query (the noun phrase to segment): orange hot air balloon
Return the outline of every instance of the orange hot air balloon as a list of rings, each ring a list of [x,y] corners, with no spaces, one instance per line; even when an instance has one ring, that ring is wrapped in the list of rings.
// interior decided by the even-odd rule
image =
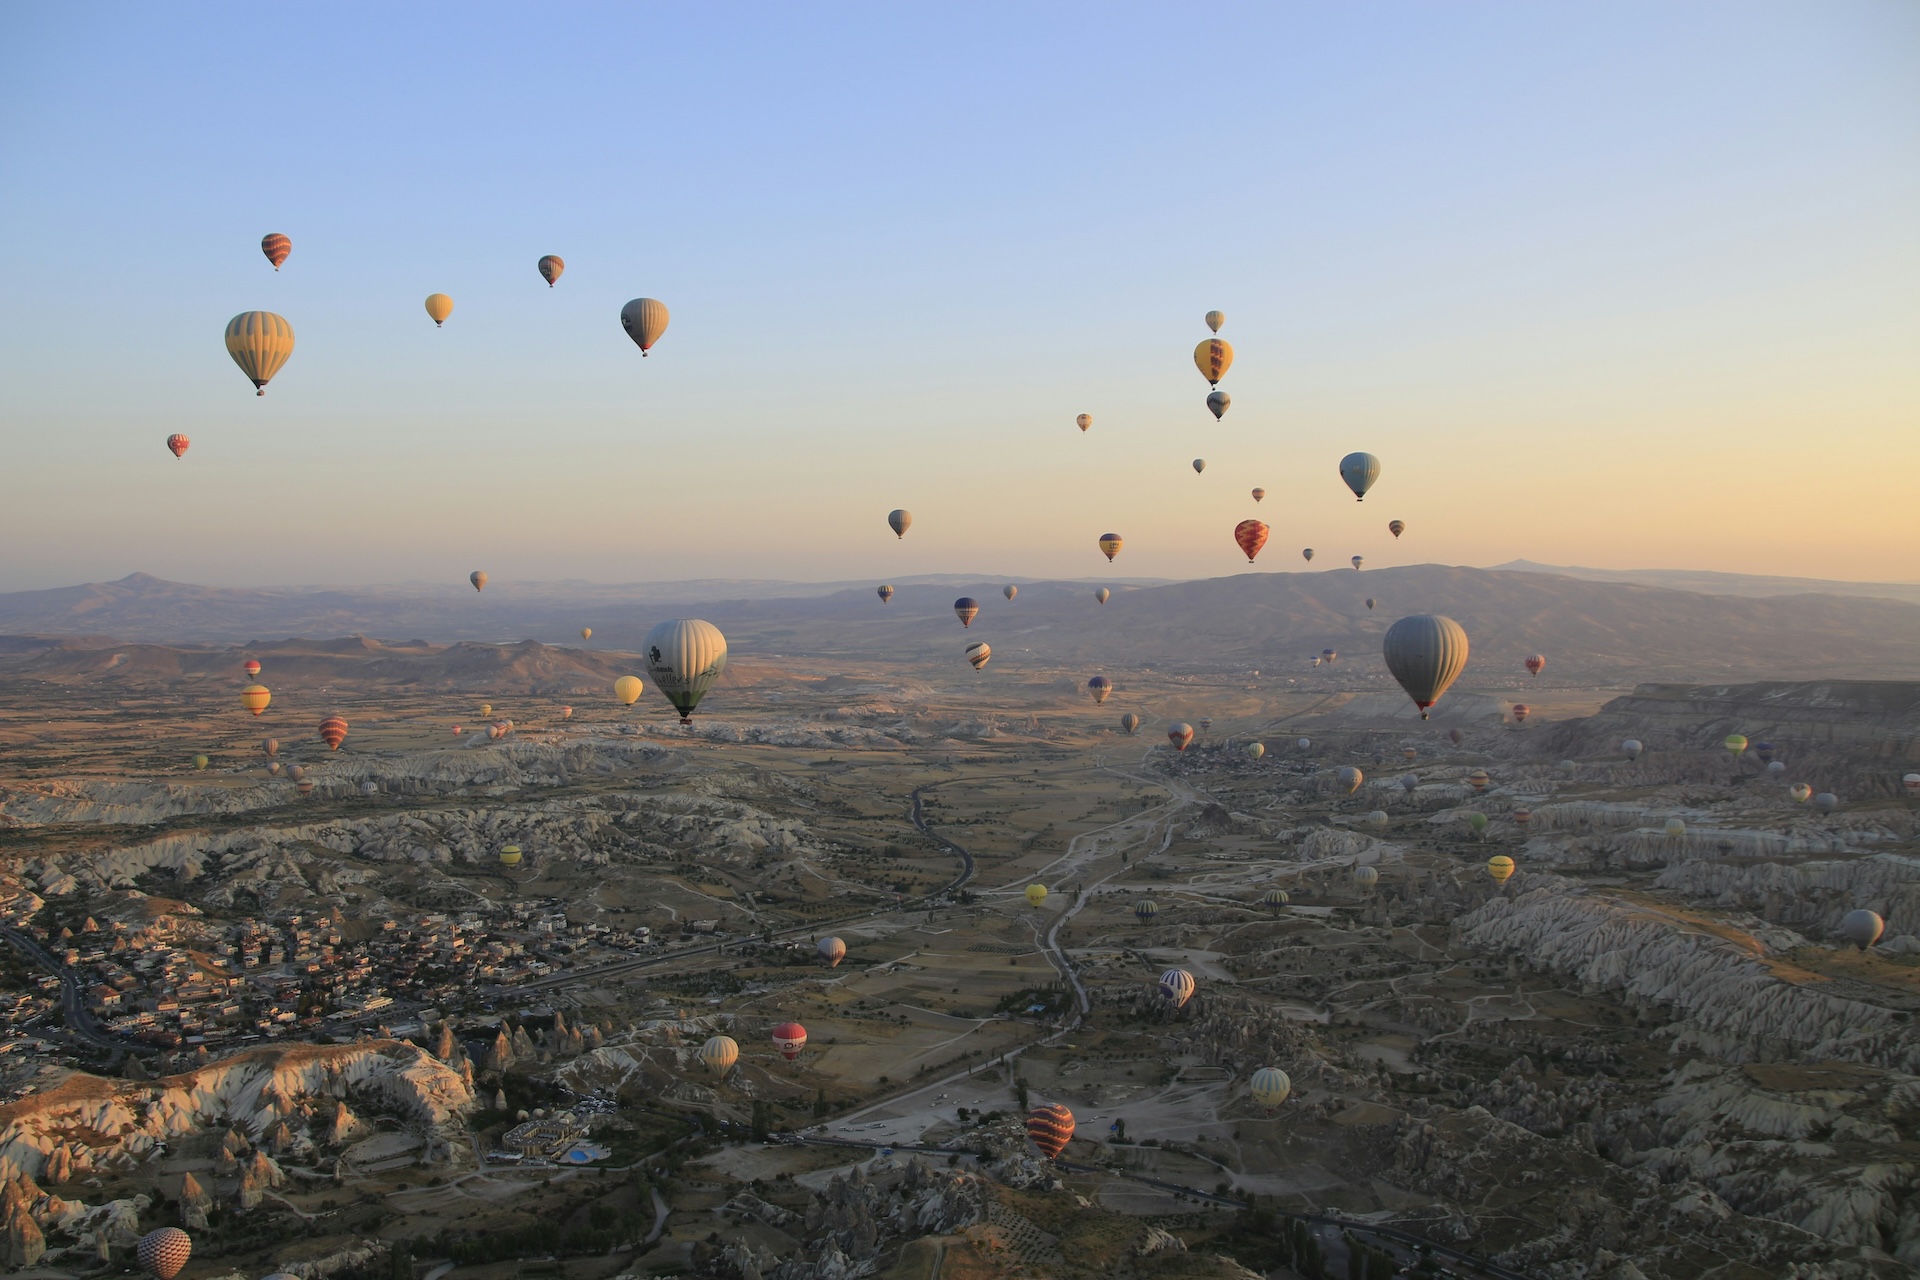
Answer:
[[[573,714],[573,707],[569,705],[564,705],[559,708],[562,720],[570,719]]]
[[[424,304],[426,311],[434,321],[437,327],[441,327],[454,309],[453,300],[447,295],[435,292],[427,297]]]
[[[1030,1111],[1025,1122],[1028,1136],[1038,1150],[1049,1160],[1056,1159],[1067,1147],[1075,1131],[1075,1122],[1071,1110],[1062,1104],[1041,1105]]]
[[[1083,433],[1089,429],[1093,422],[1092,414],[1082,413],[1076,416],[1076,424]]]
[[[1251,490],[1252,499],[1257,503],[1263,500],[1266,494],[1266,490],[1262,487],[1257,487]]]
[[[136,1256],[141,1267],[160,1280],[174,1280],[191,1256],[192,1242],[187,1232],[175,1227],[163,1227],[141,1237],[136,1247]]]
[[[263,237],[261,244],[262,251],[277,272],[289,256],[292,248],[290,238],[280,233],[271,233]]]
[[[1100,536],[1098,543],[1100,550],[1105,554],[1107,559],[1112,562],[1123,547],[1123,539],[1116,533],[1105,533]]]
[[[1535,654],[1526,658],[1524,664],[1530,674],[1537,678],[1546,665],[1546,660],[1543,655]]]
[[[546,280],[551,288],[564,271],[564,262],[559,256],[549,254],[541,257],[538,261],[537,267],[540,275]]]
[[[1223,339],[1215,337],[1201,342],[1195,347],[1194,358],[1196,366],[1214,387],[1230,368],[1234,354],[1231,345]]]
[[[244,708],[257,717],[266,709],[270,701],[270,691],[263,685],[255,683],[247,686],[241,691],[241,698]]]
[[[262,668],[260,663],[256,660],[249,659],[243,665],[243,671],[249,679],[257,678]]]
[[[806,1029],[799,1023],[789,1021],[775,1026],[769,1035],[775,1048],[789,1061],[796,1060],[807,1043],[808,1035]]]
[[[1268,539],[1270,530],[1268,525],[1257,520],[1247,519],[1238,523],[1234,530],[1234,539],[1251,564]]]
[[[190,446],[190,438],[184,434],[176,433],[169,435],[166,440],[166,446],[176,458],[182,457]]]
[[[469,581],[476,591],[482,591],[490,579],[488,574],[481,570],[476,570],[469,574]]]
[[[329,746],[330,750],[337,751],[348,733],[348,723],[340,716],[329,716],[320,723],[318,731],[321,738]]]
[[[1530,714],[1531,709],[1527,704],[1517,703],[1512,706],[1513,717],[1516,723],[1523,723]]]
[[[315,788],[315,783],[310,779],[301,779],[296,782],[296,791],[303,798],[311,795]]]

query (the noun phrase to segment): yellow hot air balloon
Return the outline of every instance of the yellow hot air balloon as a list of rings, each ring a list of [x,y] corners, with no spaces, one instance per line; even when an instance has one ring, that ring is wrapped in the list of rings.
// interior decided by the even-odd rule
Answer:
[[[1516,864],[1511,857],[1504,855],[1495,855],[1489,859],[1486,868],[1489,875],[1497,882],[1503,883],[1516,872]]]
[[[501,847],[498,857],[501,865],[512,867],[521,865],[523,856],[521,847],[516,844],[509,844]]]
[[[589,627],[583,627],[580,632],[582,640],[589,640],[592,635],[592,629]]]
[[[657,300],[643,297],[631,300],[622,309],[620,317],[623,328],[634,343],[640,347],[642,355],[646,356],[668,326],[669,316],[667,307]]]
[[[225,329],[225,343],[230,356],[257,388],[257,394],[263,396],[266,385],[286,362],[294,350],[294,333],[289,323],[279,315],[263,311],[250,311],[234,316]]]
[[[643,691],[643,682],[637,677],[627,675],[616,679],[614,686],[614,692],[617,699],[627,706],[632,706],[639,698]]]
[[[1037,908],[1043,904],[1049,894],[1046,885],[1035,883],[1026,887],[1025,896],[1030,905]]]
[[[1227,341],[1216,337],[1200,342],[1194,350],[1194,361],[1200,372],[1215,386],[1228,370],[1233,360],[1233,349]]]
[[[1123,546],[1123,539],[1115,533],[1104,533],[1098,539],[1099,548],[1109,561],[1113,561]]]
[[[447,295],[440,293],[432,293],[425,300],[425,309],[438,328],[449,317],[454,307],[453,300]]]
[[[1250,1084],[1250,1092],[1254,1101],[1263,1108],[1272,1109],[1283,1104],[1291,1091],[1291,1080],[1284,1071],[1273,1067],[1265,1067],[1254,1072]]]
[[[728,1036],[716,1035],[705,1042],[699,1051],[698,1055],[702,1063],[717,1076],[724,1077],[737,1061],[739,1053],[737,1042]]]
[[[479,705],[479,714],[483,717],[491,716],[493,709],[491,703],[484,703]]]
[[[244,688],[241,693],[242,706],[255,716],[259,716],[269,705],[271,695],[269,689],[263,685],[255,683]]]

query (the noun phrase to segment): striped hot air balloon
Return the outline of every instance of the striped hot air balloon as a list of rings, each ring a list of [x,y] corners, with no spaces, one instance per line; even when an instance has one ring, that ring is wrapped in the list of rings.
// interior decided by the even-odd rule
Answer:
[[[1124,732],[1131,737],[1136,732],[1141,722],[1141,718],[1137,714],[1129,712],[1122,715],[1120,722]]]
[[[1397,519],[1389,520],[1389,530],[1392,536],[1397,539],[1402,535],[1406,526],[1404,521]]]
[[[1290,896],[1284,889],[1272,888],[1263,893],[1262,903],[1277,914],[1278,910],[1290,903]]]
[[[1192,974],[1184,969],[1174,968],[1161,973],[1158,983],[1160,995],[1177,1009],[1183,1007],[1196,991],[1196,983]]]
[[[1097,705],[1105,702],[1112,692],[1112,681],[1104,675],[1097,675],[1089,679],[1087,686],[1088,691]]]
[[[882,585],[877,588],[877,594],[883,604],[889,602],[895,593],[894,588],[890,585]]]
[[[1362,890],[1370,890],[1378,884],[1379,874],[1375,867],[1364,865],[1353,867],[1352,878],[1355,885]]]
[[[1469,637],[1456,621],[1440,615],[1411,615],[1394,622],[1383,639],[1383,655],[1388,669],[1419,708],[1422,720],[1464,669],[1469,657]]]
[[[1113,533],[1103,533],[1098,540],[1099,548],[1111,563],[1123,547],[1123,541],[1119,534]]]
[[[620,316],[622,327],[634,343],[639,346],[644,357],[664,332],[669,322],[668,308],[656,299],[641,297],[629,301],[622,309]]]
[[[508,844],[502,846],[499,852],[498,859],[502,865],[512,867],[519,866],[523,860],[523,850],[518,844]]]
[[[1204,318],[1211,332],[1218,334],[1226,319],[1224,312],[1217,310],[1209,310]]]
[[[281,233],[269,233],[261,240],[261,249],[277,273],[290,254],[292,245],[289,237]]]
[[[1523,829],[1529,826],[1532,820],[1531,811],[1526,809],[1516,809],[1511,813],[1511,818],[1515,825]]]
[[[1050,1160],[1055,1159],[1066,1149],[1075,1131],[1074,1117],[1066,1106],[1058,1104],[1036,1106],[1029,1112],[1025,1122],[1028,1136],[1042,1155]]]
[[[260,663],[256,660],[250,659],[243,663],[243,672],[250,680],[258,677],[262,668]]]
[[[1491,780],[1490,775],[1483,769],[1477,769],[1467,775],[1466,782],[1477,792],[1484,792],[1490,784]]]
[[[1140,899],[1133,905],[1133,912],[1137,920],[1143,924],[1151,921],[1158,913],[1157,903],[1151,899]]]
[[[310,779],[303,779],[296,780],[296,791],[303,798],[310,797],[315,788],[315,783]]]
[[[263,396],[267,383],[283,367],[294,350],[295,338],[291,325],[280,315],[264,311],[250,311],[234,316],[225,329],[225,343],[230,356],[256,387],[258,395]]]
[[[1251,759],[1258,760],[1264,756],[1266,750],[1262,742],[1256,741],[1248,744],[1246,748],[1247,753]]]
[[[1544,656],[1536,653],[1527,657],[1524,662],[1525,667],[1533,677],[1537,677],[1543,671],[1547,661]]]
[[[243,707],[256,717],[262,714],[269,704],[271,696],[270,691],[263,685],[255,683],[245,687],[240,694]]]
[[[1194,735],[1193,727],[1185,722],[1174,722],[1167,730],[1168,739],[1177,752],[1184,752],[1190,744]]]
[[[707,1040],[700,1049],[698,1055],[702,1063],[717,1077],[724,1078],[736,1063],[739,1055],[739,1048],[736,1040],[724,1035],[716,1035]]]
[[[962,623],[963,628],[969,627],[972,619],[979,614],[980,607],[978,601],[970,597],[963,596],[955,600],[953,608],[956,615]]]
[[[990,646],[983,642],[975,642],[965,647],[964,655],[971,666],[977,671],[983,668],[991,658],[992,654]]]
[[[321,721],[318,729],[319,737],[328,744],[330,750],[337,751],[347,735],[349,727],[347,721],[338,716],[329,716]]]
[[[538,261],[537,268],[542,278],[552,287],[564,272],[565,266],[563,259],[556,255],[543,255]]]
[[[296,782],[303,780],[305,776],[305,770],[303,766],[296,764],[292,764],[287,767],[287,772],[290,779]]]
[[[818,952],[831,968],[837,967],[847,953],[846,943],[840,938],[831,936],[819,940],[817,944]]]
[[[1495,855],[1488,860],[1486,867],[1489,876],[1498,883],[1503,883],[1514,875],[1516,870],[1516,863],[1512,858],[1506,855]]]
[[[163,1227],[148,1233],[139,1239],[136,1250],[136,1257],[141,1267],[159,1280],[173,1280],[186,1264],[192,1252],[192,1240],[186,1232],[176,1227]]]
[[[1291,1088],[1290,1078],[1284,1071],[1273,1067],[1264,1067],[1254,1072],[1250,1081],[1250,1093],[1254,1101],[1265,1109],[1272,1110],[1282,1105],[1290,1094]]]
[[[776,1025],[769,1034],[774,1048],[790,1061],[797,1059],[807,1043],[807,1031],[800,1023],[790,1021]]]
[[[1234,357],[1233,347],[1226,340],[1215,337],[1199,342],[1194,351],[1194,361],[1197,368],[1212,386],[1216,387],[1219,380],[1224,377],[1231,365]]]
[[[1266,490],[1262,487],[1257,487],[1251,490],[1251,496],[1256,503],[1261,502],[1266,494]]]
[[[166,446],[176,458],[181,458],[190,446],[190,439],[186,434],[175,433],[169,435],[166,439]]]
[[[1522,703],[1515,703],[1512,708],[1512,712],[1515,723],[1523,723],[1531,713],[1531,709],[1529,705]]]
[[[1254,563],[1256,556],[1266,543],[1270,531],[1268,525],[1258,520],[1246,519],[1236,525],[1233,532],[1234,538],[1240,549],[1247,557],[1249,564]]]

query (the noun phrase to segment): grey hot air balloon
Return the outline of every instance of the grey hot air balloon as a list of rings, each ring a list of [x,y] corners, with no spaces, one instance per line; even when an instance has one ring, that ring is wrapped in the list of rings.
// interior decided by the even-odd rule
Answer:
[[[621,310],[620,317],[623,328],[645,357],[669,324],[668,310],[664,304],[654,299],[642,297],[631,300]]]
[[[1411,615],[1393,623],[1383,639],[1383,655],[1388,669],[1419,708],[1422,720],[1463,670],[1469,657],[1469,639],[1458,623],[1442,615]]]
[[[903,509],[894,509],[887,515],[887,522],[898,538],[903,539],[906,531],[910,528],[913,518],[910,512]]]
[[[1141,722],[1141,717],[1135,713],[1129,712],[1122,715],[1120,722],[1124,731],[1130,736],[1135,734]]]
[[[1400,776],[1399,785],[1404,792],[1410,794],[1416,790],[1419,784],[1418,776],[1411,773]]]
[[[655,686],[679,713],[682,725],[690,725],[693,712],[727,665],[728,645],[720,630],[702,619],[676,619],[660,623],[649,632],[644,643],[644,655]]]
[[[1351,557],[1351,565],[1355,570],[1359,570],[1363,567],[1364,557],[1360,555],[1355,555]]]
[[[1868,909],[1855,909],[1847,913],[1840,922],[1839,931],[1842,937],[1863,951],[1877,944],[1884,932],[1885,925],[1882,916]]]
[[[1098,603],[1104,605],[1110,598],[1111,594],[1109,588],[1101,587],[1096,590],[1095,597]]]
[[[1304,560],[1311,562],[1315,553],[1313,548],[1303,548],[1302,553]]]
[[[1209,393],[1206,399],[1206,406],[1217,420],[1221,419],[1231,406],[1231,396],[1225,392],[1216,390]]]
[[[1009,584],[1003,587],[1003,595],[1007,600],[1012,601],[1018,595],[1018,586]]]
[[[1630,738],[1623,741],[1621,745],[1621,751],[1629,761],[1636,760],[1638,756],[1644,749],[1643,744],[1637,739]]]
[[[1819,792],[1813,798],[1813,804],[1818,811],[1823,814],[1830,814],[1839,806],[1839,798],[1832,792]]]
[[[1343,480],[1355,494],[1357,501],[1361,501],[1380,476],[1381,465],[1379,459],[1370,453],[1356,452],[1345,456],[1339,463],[1339,472]]]
[[[1203,473],[1206,467],[1205,459],[1197,458],[1192,461],[1192,466],[1196,474]]]
[[[1350,795],[1357,791],[1364,781],[1364,776],[1361,770],[1352,766],[1345,766],[1338,770],[1336,777],[1336,789],[1343,794]]]
[[[1218,333],[1224,323],[1226,318],[1223,312],[1216,309],[1206,313],[1205,320],[1211,332]]]

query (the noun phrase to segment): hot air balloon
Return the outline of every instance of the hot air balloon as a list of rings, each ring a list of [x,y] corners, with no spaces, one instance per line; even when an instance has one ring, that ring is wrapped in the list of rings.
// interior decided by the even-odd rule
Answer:
[[[1192,466],[1196,474],[1204,473],[1206,465],[1205,459],[1200,458],[1196,458],[1192,460]]]
[[[1558,766],[1560,773],[1567,776],[1571,776],[1577,773],[1579,767],[1577,762],[1571,759],[1561,760]]]
[[[1051,1160],[1056,1158],[1067,1148],[1075,1129],[1074,1117],[1068,1108],[1059,1104],[1036,1106],[1027,1116],[1025,1122],[1028,1137],[1043,1156]]]
[[[1049,894],[1046,885],[1035,883],[1026,887],[1025,896],[1030,905],[1037,908],[1043,904]]]
[[[1012,584],[1008,584],[1003,587],[1003,596],[1009,601],[1014,600],[1018,593],[1018,589],[1016,585]]]
[[[1491,780],[1490,776],[1485,769],[1477,769],[1467,775],[1466,782],[1477,792],[1484,792],[1490,784]]]
[[[1360,555],[1355,555],[1351,557],[1351,565],[1356,571],[1361,570],[1364,562],[1364,557]]]
[[[1367,597],[1364,603],[1367,609],[1372,612],[1376,605],[1376,599],[1372,597]]]
[[[1414,747],[1409,746],[1402,749],[1403,758],[1409,761],[1417,760],[1418,754],[1418,750]]]
[[[1284,1071],[1274,1067],[1264,1067],[1254,1072],[1250,1080],[1250,1095],[1255,1103],[1268,1110],[1272,1110],[1282,1105],[1290,1094],[1291,1088],[1290,1078]]]
[[[1196,988],[1196,983],[1192,974],[1184,969],[1174,968],[1166,971],[1160,976],[1158,985],[1160,994],[1177,1009],[1184,1006],[1192,996]]]
[[[981,669],[991,660],[991,650],[989,645],[983,642],[976,642],[967,646],[964,652],[966,659],[976,671]]]
[[[883,603],[889,602],[895,593],[894,588],[890,585],[883,584],[877,588],[877,594]]]
[[[1122,538],[1114,533],[1105,533],[1098,538],[1098,546],[1109,561],[1113,561],[1122,548],[1123,544]]]
[[[970,622],[979,613],[979,603],[971,597],[961,597],[954,602],[953,608],[956,615],[962,623],[964,628],[970,626]]]
[[[305,775],[305,770],[303,766],[296,764],[292,764],[287,767],[287,772],[290,779],[297,782],[303,779]]]
[[[270,761],[266,768],[270,776],[278,776],[281,771],[281,764],[277,761]]]
[[[1096,675],[1088,681],[1087,688],[1094,701],[1098,704],[1104,703],[1110,695],[1112,690],[1112,681],[1103,675]]]
[[[1736,759],[1747,750],[1748,742],[1746,736],[1735,733],[1729,735],[1722,741],[1725,747]]]
[[[1800,803],[1806,803],[1813,795],[1812,789],[1808,784],[1798,783],[1791,787],[1789,793],[1792,799]]]
[[[1336,788],[1341,794],[1350,795],[1355,793],[1364,782],[1364,776],[1361,770],[1352,766],[1344,766],[1336,772],[1335,781]]]
[[[287,259],[291,251],[291,239],[285,235],[280,233],[270,233],[261,240],[261,250],[277,272]]]
[[[1503,883],[1511,877],[1516,871],[1516,865],[1513,859],[1506,855],[1495,855],[1487,861],[1486,868],[1489,875],[1498,883]]]
[[[1398,519],[1394,519],[1389,522],[1388,528],[1394,538],[1398,539],[1404,531],[1406,526],[1404,521]]]
[[[1636,739],[1629,738],[1622,742],[1621,751],[1629,761],[1635,760],[1644,749],[1642,743]]]
[[[682,725],[690,725],[692,715],[703,697],[725,668],[728,655],[727,643],[721,632],[710,623],[697,619],[675,619],[658,624],[647,635],[644,646],[647,664],[656,688],[678,712]]]
[[[1523,723],[1531,713],[1530,707],[1523,703],[1515,703],[1512,708],[1513,717],[1516,724]]]
[[[520,865],[523,859],[523,853],[521,847],[516,844],[509,844],[501,847],[498,857],[501,864],[510,867]]]
[[[565,266],[564,261],[557,255],[548,254],[543,256],[538,260],[537,269],[542,278],[552,287],[564,272]]]
[[[191,763],[196,770],[203,771],[209,767],[210,761],[209,757],[203,754],[196,754],[192,759]]]
[[[570,720],[573,714],[573,707],[569,705],[562,705],[559,709],[562,720]]]
[[[1256,503],[1262,502],[1267,491],[1262,487],[1255,487],[1251,492],[1251,496]]]
[[[774,1047],[790,1062],[797,1058],[807,1042],[807,1031],[800,1023],[790,1021],[776,1025],[769,1034]]]
[[[1094,594],[1097,602],[1102,605],[1107,602],[1111,594],[1109,589],[1102,587],[1096,590]]]
[[[160,1280],[173,1280],[185,1265],[191,1255],[192,1241],[187,1232],[175,1227],[163,1227],[148,1233],[139,1239],[136,1250],[137,1259],[141,1267]]]
[[[1233,533],[1234,539],[1251,564],[1268,539],[1270,530],[1268,525],[1258,520],[1248,519],[1240,521],[1235,527]]]
[[[326,742],[330,749],[336,752],[348,733],[348,723],[340,716],[330,716],[320,722],[318,733],[322,740]]]
[[[1331,665],[1336,661],[1338,656],[1337,651],[1331,648],[1327,648],[1322,651],[1320,655],[1321,661],[1326,664]]]
[[[247,685],[240,694],[243,707],[256,717],[263,713],[269,704],[271,695],[267,687],[256,683]]]
[[[738,1060],[739,1048],[736,1040],[724,1035],[715,1035],[704,1042],[698,1053],[699,1060],[716,1076],[723,1079]]]
[[[1278,909],[1289,904],[1291,898],[1285,890],[1277,888],[1271,888],[1264,893],[1262,899],[1263,904],[1277,913]]]
[[[583,641],[590,640],[593,633],[591,627],[583,627],[580,631],[580,635]]]
[[[1686,826],[1684,821],[1677,816],[1668,818],[1664,824],[1664,834],[1671,837],[1685,836]]]
[[[1409,615],[1392,624],[1383,639],[1383,656],[1390,672],[1415,703],[1423,719],[1465,667],[1469,654],[1468,634],[1452,619],[1438,615]]]
[[[1382,810],[1374,810],[1367,814],[1364,821],[1368,826],[1376,830],[1382,830],[1387,826],[1390,820],[1388,814]]]
[[[1301,752],[1306,752],[1311,749],[1312,743],[1310,739],[1306,737],[1302,737],[1296,740],[1296,748]]]
[[[1365,495],[1376,482],[1380,474],[1381,464],[1376,456],[1363,452],[1356,452],[1345,456],[1339,463],[1339,472],[1342,479],[1355,494],[1357,501],[1363,501]]]
[[[1194,363],[1201,373],[1214,387],[1232,365],[1233,349],[1228,341],[1215,337],[1198,343],[1194,351]]]
[[[1846,913],[1840,922],[1839,931],[1842,937],[1853,944],[1862,952],[1877,944],[1884,932],[1885,922],[1879,914],[1867,909],[1855,909]]]
[[[225,343],[230,356],[256,387],[258,395],[264,396],[265,386],[286,362],[294,350],[295,338],[290,324],[280,315],[264,311],[252,311],[235,315],[225,329]]]
[[[1813,804],[1817,811],[1824,815],[1832,812],[1838,807],[1839,801],[1837,796],[1830,792],[1819,792],[1813,798]]]
[[[1752,748],[1757,757],[1764,763],[1770,764],[1773,760],[1776,749],[1773,743],[1763,741],[1753,744]]]
[[[166,439],[166,446],[176,458],[182,457],[190,446],[190,438],[183,434],[175,433],[169,435]]]
[[[1218,310],[1209,310],[1205,316],[1205,321],[1212,333],[1218,333],[1225,321],[1225,314]]]
[[[485,571],[476,570],[469,574],[469,580],[476,592],[483,591],[489,580],[489,576]]]
[[[1537,678],[1546,665],[1546,660],[1543,655],[1534,654],[1527,657],[1524,662],[1525,667],[1531,675]]]
[[[1768,774],[1774,777],[1778,777],[1785,772],[1786,766],[1784,762],[1779,760],[1769,761],[1766,767]]]
[[[1211,731],[1213,722],[1211,717],[1203,717],[1199,722],[1199,727],[1202,733]]]
[[[895,509],[889,512],[886,519],[889,526],[896,534],[897,538],[903,539],[905,533],[910,527],[913,521],[912,514],[904,509]]]
[[[1409,795],[1417,789],[1419,782],[1417,775],[1410,773],[1401,776],[1398,781],[1401,789]]]
[[[309,779],[298,779],[296,783],[296,791],[302,798],[309,797],[315,789],[315,783]]]
[[[250,679],[256,678],[262,669],[261,664],[256,660],[250,659],[243,662],[243,672]]]
[[[1447,737],[1453,744],[1457,745],[1461,743],[1464,736],[1461,730],[1457,727],[1449,730]]]
[[[831,968],[837,967],[846,955],[847,949],[845,942],[838,937],[831,936],[818,940],[817,951]]]
[[[1246,750],[1249,757],[1255,760],[1261,759],[1265,753],[1265,748],[1263,743],[1256,741],[1248,744]]]
[[[1483,837],[1490,821],[1485,814],[1476,812],[1469,815],[1467,821],[1469,827],[1477,837]]]
[[[1364,891],[1372,889],[1378,884],[1379,872],[1372,866],[1361,865],[1353,868],[1351,875],[1352,880],[1356,887]]]
[[[1140,899],[1134,904],[1133,912],[1137,920],[1143,924],[1156,917],[1158,910],[1157,904],[1151,899]]]
[[[646,356],[668,326],[669,320],[668,310],[664,304],[654,299],[641,297],[631,300],[621,309],[620,318],[623,329]]]
[[[1515,825],[1523,829],[1530,825],[1532,818],[1531,810],[1518,809],[1512,812],[1511,818]]]
[[[1213,390],[1206,398],[1205,405],[1217,420],[1221,419],[1231,406],[1231,398],[1225,391]]]
[[[1305,561],[1311,562],[1315,554],[1314,549],[1309,547],[1302,550],[1302,554]]]
[[[1134,734],[1141,722],[1141,718],[1137,714],[1129,712],[1122,715],[1120,722],[1124,732],[1130,736]]]
[[[1076,424],[1083,433],[1089,429],[1093,422],[1093,415],[1086,413],[1077,414],[1076,420]]]
[[[1175,722],[1167,729],[1167,737],[1177,752],[1183,752],[1191,742],[1194,735],[1192,726],[1184,722]]]
[[[449,296],[442,293],[432,293],[426,298],[424,305],[427,312],[434,321],[437,327],[441,327],[452,312],[454,305],[453,301]]]
[[[477,711],[481,717],[487,717],[492,715],[493,709],[491,703],[481,703]]]

